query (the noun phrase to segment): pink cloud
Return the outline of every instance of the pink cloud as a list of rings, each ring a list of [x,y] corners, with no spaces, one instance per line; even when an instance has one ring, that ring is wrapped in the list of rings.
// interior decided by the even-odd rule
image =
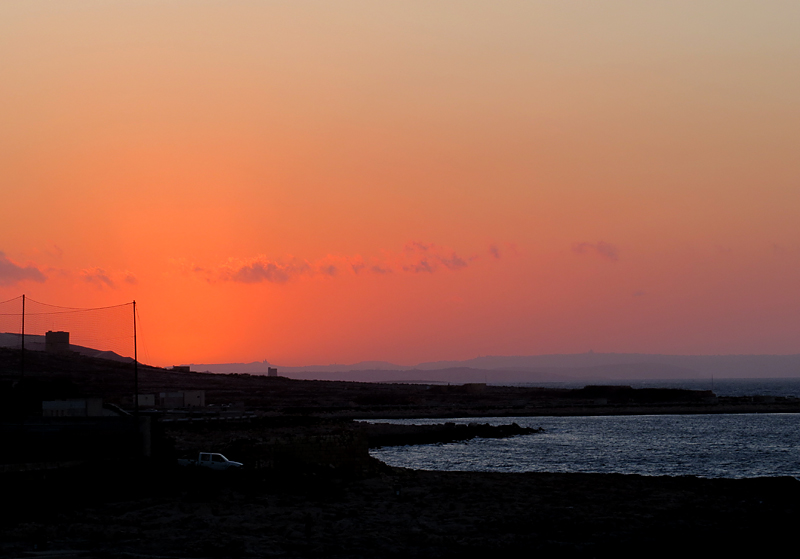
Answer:
[[[572,245],[572,250],[577,254],[594,254],[610,261],[616,261],[619,259],[617,246],[602,241],[595,243],[583,242]]]
[[[335,265],[331,264],[327,264],[320,267],[318,272],[324,275],[332,277],[337,275],[339,269]]]
[[[416,273],[434,273],[434,267],[429,263],[428,259],[424,258],[415,263],[403,266],[403,270],[406,271]]]
[[[32,264],[24,265],[17,264],[5,256],[4,252],[0,252],[0,286],[9,286],[24,281],[31,281],[42,282],[46,281],[46,277],[42,271],[36,266]]]
[[[243,263],[231,260],[221,269],[219,276],[221,280],[245,283],[260,283],[265,282],[283,284],[298,276],[309,272],[311,268],[307,262],[296,260],[289,264],[284,264],[268,260],[263,257],[259,257]]]
[[[448,270],[455,271],[467,267],[468,265],[467,261],[450,248],[439,246],[433,243],[427,243],[419,241],[415,241],[408,243],[405,247],[405,258],[400,257],[403,261],[400,266],[402,270],[413,273],[434,273],[442,266]]]
[[[420,241],[412,241],[405,245],[400,252],[383,251],[382,257],[364,258],[360,255],[351,256],[329,255],[314,262],[292,258],[287,261],[270,260],[263,256],[247,259],[229,259],[227,263],[215,269],[210,269],[193,264],[189,266],[175,261],[184,268],[206,277],[210,281],[218,280],[245,283],[265,283],[284,284],[300,277],[337,277],[347,272],[357,275],[365,273],[383,275],[399,270],[410,273],[432,274],[443,270],[457,271],[469,266],[469,262],[479,257],[464,258],[450,248]]]
[[[80,273],[83,280],[96,286],[101,289],[105,287],[112,288],[116,288],[116,284],[105,270],[97,267],[83,270]]]
[[[450,257],[446,257],[440,256],[438,257],[440,261],[444,266],[450,270],[455,270],[467,267],[467,262],[465,261],[454,252]]]
[[[405,250],[408,252],[427,252],[434,248],[435,245],[431,243],[426,243],[419,241],[412,241],[405,246]]]

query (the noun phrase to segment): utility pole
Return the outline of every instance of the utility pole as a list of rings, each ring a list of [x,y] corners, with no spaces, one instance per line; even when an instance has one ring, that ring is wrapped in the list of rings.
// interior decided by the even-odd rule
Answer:
[[[24,342],[25,338],[25,301],[26,297],[24,293],[22,296],[22,313],[21,336],[21,378],[24,378],[25,370],[25,346]]]
[[[138,355],[137,342],[136,319],[136,302],[134,299],[133,304],[133,322],[134,344],[134,414],[138,422],[139,413],[138,391]]]

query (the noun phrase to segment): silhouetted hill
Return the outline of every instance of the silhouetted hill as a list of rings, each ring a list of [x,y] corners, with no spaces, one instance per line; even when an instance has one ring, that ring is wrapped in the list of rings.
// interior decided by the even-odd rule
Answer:
[[[113,360],[125,363],[133,363],[132,357],[126,357],[109,350],[101,350],[73,344],[70,344],[70,350],[78,354],[88,357],[95,357],[105,359]],[[33,351],[45,351],[46,346],[45,341],[45,336],[25,334],[25,344],[26,350]],[[21,347],[20,335],[13,333],[0,333],[0,347],[4,348],[17,349]]]

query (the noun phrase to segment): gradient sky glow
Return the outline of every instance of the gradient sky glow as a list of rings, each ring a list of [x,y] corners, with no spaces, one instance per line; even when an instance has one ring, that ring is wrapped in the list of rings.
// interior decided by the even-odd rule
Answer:
[[[800,2],[727,0],[483,1],[5,0],[0,6],[0,301],[25,293],[38,301],[84,308],[138,300],[146,362],[158,364],[267,360],[283,365],[346,363],[376,359],[404,364],[487,355],[585,352],[716,353],[800,353]]]

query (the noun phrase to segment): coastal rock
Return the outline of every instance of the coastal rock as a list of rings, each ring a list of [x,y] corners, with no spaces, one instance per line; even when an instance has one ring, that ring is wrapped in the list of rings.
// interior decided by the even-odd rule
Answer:
[[[363,423],[359,426],[367,435],[368,443],[370,448],[376,448],[384,446],[401,446],[405,445],[446,443],[467,440],[475,438],[505,438],[522,435],[528,435],[542,432],[543,429],[521,427],[517,423],[495,426],[473,422],[466,424],[457,424],[453,422],[447,422],[442,424],[426,425],[406,425],[382,423]]]

